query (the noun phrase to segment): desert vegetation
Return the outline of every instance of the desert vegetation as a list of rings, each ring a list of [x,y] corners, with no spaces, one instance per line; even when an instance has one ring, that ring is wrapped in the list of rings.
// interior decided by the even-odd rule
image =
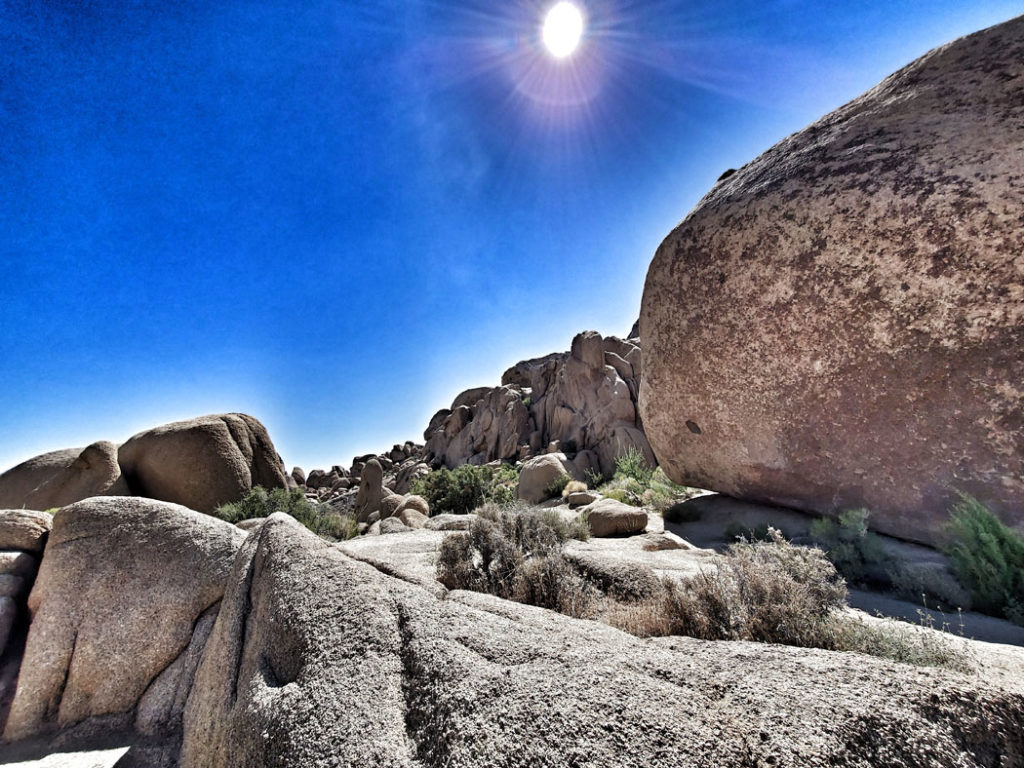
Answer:
[[[348,540],[358,535],[358,525],[352,516],[335,512],[328,504],[316,504],[309,501],[300,489],[277,488],[270,490],[257,486],[237,502],[221,505],[214,510],[214,516],[231,523],[249,519],[265,518],[276,512],[283,512],[291,516],[318,535],[331,540]]]
[[[652,468],[648,463],[642,452],[631,445],[625,452],[616,459],[616,469],[611,479],[607,481],[593,474],[589,478],[591,483],[602,495],[630,505],[649,508],[656,512],[663,513],[677,503],[693,496],[696,492],[692,489],[672,482],[660,467]]]
[[[450,513],[465,514],[488,502],[499,504],[511,504],[514,500],[518,473],[514,466],[505,464],[499,467],[462,465],[453,470],[440,468],[416,480],[412,486],[411,493],[421,496],[427,500],[432,514]]]
[[[598,567],[563,551],[570,538],[585,538],[585,526],[568,524],[552,510],[511,510],[490,506],[481,510],[467,533],[448,536],[442,545],[437,568],[438,579],[450,589],[468,589],[559,611],[578,618],[596,618],[640,637],[682,635],[709,640],[740,640],[859,652],[912,664],[968,669],[970,662],[951,636],[945,637],[897,622],[857,620],[846,611],[846,581],[820,548],[794,545],[772,528],[766,541],[738,540],[716,563],[685,583],[658,577],[650,569],[635,565],[624,569]],[[930,627],[932,619],[922,613],[922,623]]]
[[[962,493],[959,500],[953,507],[948,528],[951,539],[944,549],[952,562],[954,572],[962,584],[970,590],[974,607],[978,610],[1007,619],[1024,627],[1024,539],[1003,523],[986,507],[971,496]]]
[[[562,546],[569,538],[587,539],[589,533],[585,523],[568,523],[552,510],[517,510],[503,509],[492,503],[480,508],[467,533],[450,535],[443,541],[438,558],[437,574],[440,582],[450,589],[466,589],[488,593],[504,598],[555,610],[576,617],[586,616],[596,592],[574,569],[563,555]]]

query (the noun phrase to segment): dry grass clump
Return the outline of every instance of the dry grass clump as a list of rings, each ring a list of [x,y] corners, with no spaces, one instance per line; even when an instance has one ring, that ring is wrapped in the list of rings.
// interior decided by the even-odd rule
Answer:
[[[709,640],[742,640],[857,652],[919,666],[938,666],[964,671],[972,669],[975,663],[960,641],[948,632],[934,633],[931,616],[921,611],[920,628],[891,620],[869,623],[844,613],[847,593],[844,580],[821,550],[791,545],[776,529],[770,529],[768,541],[743,540],[731,546],[716,569],[705,571],[684,585],[667,579],[644,601],[611,605],[604,619],[610,624],[641,637],[683,635]]]
[[[562,497],[567,498],[572,494],[577,492],[586,491],[587,487],[586,483],[579,481],[569,481],[566,485],[562,492]]]
[[[791,545],[777,530],[771,529],[768,542],[743,541],[732,544],[717,568],[703,571],[684,586],[670,580],[662,581],[661,590],[645,603],[613,614],[616,626],[642,636],[679,634],[709,640],[744,640],[805,646],[823,647],[823,629],[832,613],[846,604],[846,584],[820,550]]]
[[[450,589],[465,589],[489,593],[507,599],[551,609],[576,617],[589,615],[596,592],[563,557],[562,546],[567,539],[585,536],[585,526],[568,523],[551,510],[504,510],[481,508],[467,533],[450,535],[444,539],[439,554],[437,572],[439,581]]]

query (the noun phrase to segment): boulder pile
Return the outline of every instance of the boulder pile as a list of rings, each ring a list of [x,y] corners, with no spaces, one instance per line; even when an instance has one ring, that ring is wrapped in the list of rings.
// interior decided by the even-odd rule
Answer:
[[[636,405],[642,374],[642,356],[638,338],[625,340],[588,331],[574,337],[570,351],[518,363],[503,374],[500,387],[470,389],[458,395],[450,407],[435,413],[425,431],[426,459],[431,465],[452,468],[464,464],[484,464],[494,461],[516,461],[547,453],[558,452],[566,454],[581,477],[586,471],[611,476],[616,458],[632,448],[641,452],[653,466],[656,460],[645,436]]]
[[[49,513],[26,510],[0,510],[0,658],[4,653],[10,640],[28,625],[28,609],[27,598],[35,580],[41,558],[52,524],[52,517]],[[4,697],[0,690],[0,702]]]
[[[137,434],[120,446],[104,441],[95,443],[84,449],[67,449],[37,456],[0,474],[0,507],[44,510],[61,507],[87,498],[99,496],[138,496],[180,504],[202,512],[211,512],[219,505],[237,500],[257,484],[266,488],[284,487],[286,483],[283,464],[264,426],[252,416],[234,413],[201,417],[165,425]]]

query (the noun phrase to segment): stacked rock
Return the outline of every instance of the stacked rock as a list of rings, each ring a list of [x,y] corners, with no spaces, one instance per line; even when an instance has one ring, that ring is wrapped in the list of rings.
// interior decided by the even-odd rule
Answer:
[[[27,598],[37,573],[40,559],[52,524],[52,517],[49,513],[27,510],[2,510],[0,514],[0,655],[4,652],[13,633],[21,622],[28,622]]]

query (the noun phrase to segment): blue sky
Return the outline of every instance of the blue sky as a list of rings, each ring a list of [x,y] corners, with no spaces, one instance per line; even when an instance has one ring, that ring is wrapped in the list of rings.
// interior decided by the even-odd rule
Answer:
[[[637,316],[646,268],[659,242],[728,167],[738,167],[932,47],[1022,12],[1020,2],[946,0],[866,2],[594,0],[580,3],[589,22],[581,48],[558,63],[539,46],[539,28],[549,1],[344,2],[140,0],[0,3],[0,469],[45,450],[125,438],[149,426],[205,413],[243,410],[264,421],[287,465],[326,466],[421,435],[430,415],[466,387],[497,383],[504,368],[521,359],[566,348],[580,329],[624,335]]]

